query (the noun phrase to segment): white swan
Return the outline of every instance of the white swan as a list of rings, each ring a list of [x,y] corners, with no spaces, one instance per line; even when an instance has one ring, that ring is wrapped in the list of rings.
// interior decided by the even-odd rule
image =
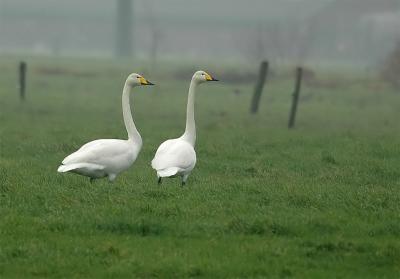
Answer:
[[[142,138],[137,130],[132,118],[129,101],[130,92],[133,87],[143,85],[154,85],[140,75],[134,73],[129,75],[125,83],[122,96],[122,103],[123,117],[128,136],[128,140],[110,139],[101,139],[92,141],[82,146],[80,149],[66,157],[58,169],[58,173],[71,172],[90,177],[91,181],[98,178],[108,177],[109,181],[113,181],[119,173],[129,168],[135,161],[142,147]]]
[[[151,163],[153,169],[157,171],[158,182],[160,185],[162,177],[167,177],[182,176],[182,186],[185,185],[187,179],[196,164],[196,153],[194,149],[196,138],[196,132],[194,114],[194,110],[195,92],[198,85],[207,81],[218,81],[203,71],[197,71],[192,78],[189,89],[187,106],[186,129],[183,135],[176,139],[171,139],[162,143],[157,150],[154,158]]]

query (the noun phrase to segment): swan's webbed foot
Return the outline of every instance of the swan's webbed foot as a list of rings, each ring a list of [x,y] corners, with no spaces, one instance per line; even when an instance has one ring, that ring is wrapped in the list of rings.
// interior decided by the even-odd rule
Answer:
[[[182,187],[186,185],[186,182],[182,180],[181,185]]]
[[[93,183],[95,179],[96,178],[91,177],[90,179],[90,183]]]

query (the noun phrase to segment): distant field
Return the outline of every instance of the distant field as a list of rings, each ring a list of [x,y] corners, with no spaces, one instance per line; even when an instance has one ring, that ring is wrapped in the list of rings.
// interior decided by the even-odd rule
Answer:
[[[16,94],[16,59],[5,56],[0,65],[0,278],[53,277],[97,277],[180,278],[185,277],[230,278],[298,277],[307,278],[398,278],[400,271],[400,94],[374,78],[368,78],[359,73],[318,73],[322,78],[305,87],[302,93],[296,129],[288,131],[286,127],[293,83],[286,73],[277,74],[269,81],[257,116],[248,115],[248,111],[253,85],[253,78],[243,79],[247,74],[237,70],[236,82],[202,85],[196,101],[196,116],[198,136],[197,148],[198,164],[183,189],[177,179],[165,180],[162,186],[158,186],[150,162],[159,143],[168,138],[179,136],[184,130],[186,98],[190,75],[184,76],[188,65],[162,64],[152,76],[146,65],[140,62],[135,70],[130,65],[104,61],[29,59],[29,78],[27,101],[21,105]],[[144,140],[143,150],[133,167],[119,176],[113,184],[103,179],[91,184],[87,178],[75,175],[60,175],[55,171],[63,158],[86,142],[99,138],[126,138],[121,114],[120,97],[125,76],[132,70],[146,73],[148,79],[159,85],[155,88],[135,88],[133,100],[134,120]],[[228,79],[235,65],[214,67],[210,65],[206,70]]]

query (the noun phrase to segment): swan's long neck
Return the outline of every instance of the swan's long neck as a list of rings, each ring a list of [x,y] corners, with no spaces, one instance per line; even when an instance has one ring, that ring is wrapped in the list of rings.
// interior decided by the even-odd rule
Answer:
[[[130,105],[130,101],[129,97],[130,95],[130,91],[132,87],[126,82],[123,90],[122,99],[122,103],[123,117],[126,129],[128,134],[129,140],[135,142],[135,144],[137,144],[141,145],[142,143],[142,139],[134,123],[131,112]]]
[[[195,93],[197,85],[197,83],[193,78],[192,80],[189,89],[187,106],[186,127],[185,132],[182,137],[183,139],[187,141],[193,146],[195,145],[196,139],[196,131],[194,115],[194,111]]]

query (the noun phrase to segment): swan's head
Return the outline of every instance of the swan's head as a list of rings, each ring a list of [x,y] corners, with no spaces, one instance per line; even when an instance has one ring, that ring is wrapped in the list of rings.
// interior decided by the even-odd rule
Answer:
[[[149,81],[142,76],[138,74],[134,73],[133,73],[129,75],[126,81],[126,83],[132,87],[136,86],[151,85],[155,85]]]
[[[200,83],[211,81],[218,81],[218,80],[214,78],[209,74],[204,71],[198,71],[196,72],[195,72],[192,78],[194,80]]]

